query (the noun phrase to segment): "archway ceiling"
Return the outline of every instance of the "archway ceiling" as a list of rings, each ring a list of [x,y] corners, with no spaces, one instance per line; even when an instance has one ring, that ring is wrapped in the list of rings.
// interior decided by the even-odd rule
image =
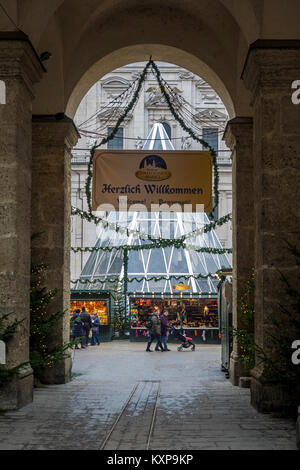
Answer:
[[[299,0],[243,0],[218,0],[219,5],[233,18],[248,44],[259,38],[271,38],[300,39],[299,23],[300,5]],[[8,0],[1,1],[15,22],[31,39],[32,43],[37,47],[49,23],[54,16],[57,18],[62,15],[67,15],[67,22],[77,11],[79,20],[77,26],[87,25],[95,15],[102,15],[106,13],[108,8],[119,6],[127,8],[131,0]],[[197,15],[207,2],[206,0],[184,0],[184,9]],[[0,16],[0,30],[6,31],[12,24],[4,15]],[[216,14],[218,10],[210,6],[209,10]],[[149,3],[148,0],[138,0],[139,4]],[[172,0],[172,4],[176,6],[177,0]],[[62,26],[66,28],[66,22]],[[207,10],[203,13],[207,15]]]
[[[231,96],[227,101],[230,114],[234,115],[232,103],[236,97],[237,71],[243,66],[237,63],[237,45],[247,53],[247,42],[241,35],[237,24],[218,0],[189,0],[183,4],[181,0],[165,0],[163,7],[159,0],[129,0],[125,2],[121,0],[90,0],[84,3],[84,13],[81,0],[66,0],[56,13],[56,28],[61,31],[62,54],[61,68],[60,74],[63,78],[64,94],[64,102],[60,109],[64,108],[77,84],[95,64],[121,49],[151,44],[160,45],[160,53],[153,59],[160,60],[167,60],[190,69],[207,80],[226,102],[226,94]],[[186,63],[178,62],[176,55],[161,54],[162,46],[184,51],[198,62],[197,71],[190,60],[192,66],[188,67]],[[51,45],[47,41],[54,28],[52,20],[40,44],[40,48],[47,47],[51,51]],[[35,103],[35,112],[47,112],[43,103]],[[148,59],[149,55],[145,54],[138,57],[132,56],[133,61]],[[120,56],[117,66],[125,65],[125,56]],[[204,77],[199,63],[207,65]],[[46,65],[53,76],[53,62]],[[219,80],[209,77],[209,68]],[[92,84],[87,79],[85,94]],[[58,49],[57,37],[52,50]],[[217,80],[223,83],[223,87],[217,87]],[[99,74],[96,80],[100,78],[102,69],[98,66]],[[111,68],[103,70],[103,74],[109,72]],[[51,97],[51,104],[55,102],[55,97]]]
[[[21,29],[25,31],[30,37],[36,47],[53,15],[60,16],[67,20],[64,24],[64,29],[70,21],[70,18],[77,14],[77,19],[71,28],[72,34],[83,26],[88,26],[89,22],[93,21],[94,17],[105,14],[109,9],[122,7],[129,8],[130,0],[87,0],[83,1],[77,0],[2,0],[6,7]],[[263,12],[265,0],[220,0],[218,3],[222,5],[235,20],[244,34],[248,43],[255,39],[253,32],[257,33],[262,22]],[[211,4],[210,9],[213,16],[216,14],[215,6],[210,2],[198,0],[187,0],[180,2],[174,0],[171,2],[176,8],[176,3],[184,3],[184,8],[188,13],[197,14],[204,10],[207,15],[207,3]],[[150,3],[143,0],[139,0],[137,3],[141,4]],[[72,29],[75,25],[77,29]]]
[[[2,0],[19,27],[28,35],[38,51],[49,50],[53,53],[53,59],[47,64],[48,74],[37,88],[37,99],[35,103],[35,113],[48,113],[64,110],[79,83],[89,69],[122,49],[147,44],[163,45],[179,49],[196,58],[190,69],[201,76],[198,64],[203,63],[217,76],[233,103],[237,114],[250,114],[249,97],[240,79],[240,74],[249,44],[259,38],[300,38],[297,12],[300,8],[299,0],[286,0],[284,9],[281,0],[184,0],[166,0],[162,3],[158,0],[76,0]],[[7,30],[7,22],[2,22],[0,17],[0,28]],[[55,96],[50,90],[54,88],[57,92]],[[210,85],[215,86],[213,77]],[[120,58],[119,66],[124,64]],[[172,60],[179,65],[187,66]],[[232,117],[234,112],[229,110]]]

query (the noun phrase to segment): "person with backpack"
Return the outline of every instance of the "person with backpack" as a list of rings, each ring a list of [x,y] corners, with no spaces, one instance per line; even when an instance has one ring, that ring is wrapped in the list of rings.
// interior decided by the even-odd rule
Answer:
[[[153,341],[157,341],[158,346],[163,353],[164,349],[161,342],[161,327],[160,312],[158,308],[158,307],[154,309],[148,318],[147,323],[147,327],[149,331],[149,338],[146,351],[149,352],[153,352],[150,348]]]
[[[99,345],[100,347],[100,320],[97,314],[93,313],[91,316],[92,322],[92,333],[91,346],[95,346],[97,342],[98,347]]]
[[[90,331],[92,327],[92,322],[91,317],[86,311],[85,307],[82,307],[82,311],[80,315],[80,319],[82,323],[82,326],[84,334],[85,341],[85,345],[86,349],[88,347],[89,335]]]

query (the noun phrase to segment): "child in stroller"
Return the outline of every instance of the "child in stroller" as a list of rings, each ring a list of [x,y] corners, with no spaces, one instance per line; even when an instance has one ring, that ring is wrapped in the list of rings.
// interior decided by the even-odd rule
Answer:
[[[169,326],[170,334],[171,334],[182,343],[177,349],[179,350],[177,351],[183,351],[183,349],[187,349],[191,348],[192,351],[195,351],[195,345],[192,341],[192,338],[186,336],[178,331],[175,327],[171,326],[170,328]]]

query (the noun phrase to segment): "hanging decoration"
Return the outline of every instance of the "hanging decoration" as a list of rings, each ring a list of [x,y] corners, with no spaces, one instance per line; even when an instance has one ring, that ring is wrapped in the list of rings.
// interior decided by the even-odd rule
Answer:
[[[200,253],[217,254],[232,254],[232,248],[225,248],[221,249],[204,247],[200,248],[191,245],[187,245],[183,242],[178,246],[173,246],[176,248],[183,248]],[[75,253],[86,253],[101,252],[99,251],[106,252],[121,251],[125,250],[125,246],[106,246],[104,247],[72,247],[71,250]],[[138,245],[126,246],[127,251],[139,251],[157,248],[165,248],[169,246],[163,242],[158,242],[160,243],[148,245]]]
[[[103,145],[107,144],[110,140],[114,139],[120,127],[130,112],[134,107],[139,97],[142,85],[145,80],[148,70],[152,64],[152,59],[146,65],[141,75],[132,99],[119,118],[116,123],[112,131],[108,136],[103,138],[99,144],[96,143],[92,148],[90,152],[90,159],[88,165],[88,174],[85,187],[88,207],[90,215],[92,213],[92,206],[91,187],[91,183],[93,175],[92,167],[95,151]]]
[[[127,277],[123,279],[124,283],[130,283],[135,281],[139,283],[140,282],[144,281],[144,280],[148,282],[153,281],[158,282],[162,280],[179,280],[183,279],[187,280],[192,279],[204,279],[206,280],[210,278],[217,278],[217,275],[210,273],[206,275],[197,274],[199,275],[187,275],[155,276],[146,276],[138,278],[136,277]],[[95,284],[99,283],[103,284],[108,283],[114,283],[121,278],[118,276],[113,276],[115,277],[107,278],[104,280],[96,279],[92,280],[88,279],[83,279],[81,278],[76,280],[72,280],[71,283],[74,284],[78,283],[85,284]],[[128,259],[127,261],[127,267],[128,265]],[[124,268],[125,273],[126,268]],[[127,285],[126,288],[127,290]]]

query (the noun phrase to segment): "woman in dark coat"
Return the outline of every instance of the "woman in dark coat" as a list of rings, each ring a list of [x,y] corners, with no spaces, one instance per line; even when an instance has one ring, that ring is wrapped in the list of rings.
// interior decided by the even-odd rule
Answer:
[[[80,311],[79,309],[75,310],[73,316],[71,317],[72,333],[72,339],[75,340],[80,337],[81,347],[82,349],[86,349],[83,345],[82,339],[84,335],[83,327],[82,322],[80,318]],[[78,342],[75,346],[75,349],[79,349],[78,344]]]

